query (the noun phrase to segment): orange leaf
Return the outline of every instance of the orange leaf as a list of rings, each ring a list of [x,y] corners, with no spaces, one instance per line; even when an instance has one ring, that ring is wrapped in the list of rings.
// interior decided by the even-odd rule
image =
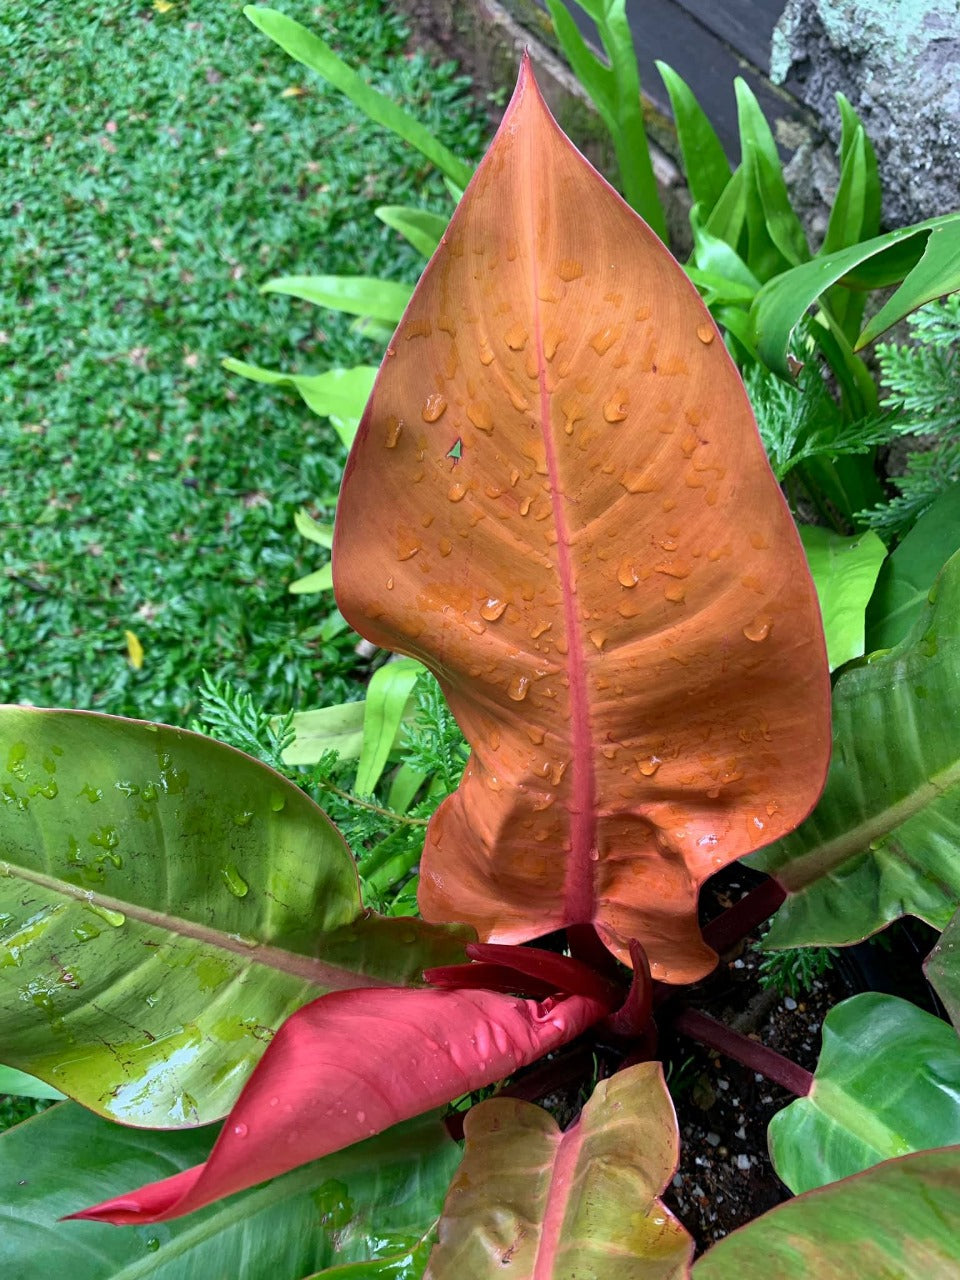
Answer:
[[[337,602],[351,625],[376,643],[415,656],[433,669],[473,750],[462,783],[432,819],[421,864],[420,905],[426,919],[470,922],[484,939],[515,944],[570,924],[593,922],[611,950],[626,960],[631,936],[643,942],[656,978],[680,983],[701,977],[715,962],[696,925],[697,887],[718,868],[785,833],[807,814],[821,790],[829,752],[829,686],[817,602],[794,526],[767,464],[741,381],[698,294],[659,240],[574,149],[548,113],[526,62],[501,128],[471,183],[392,340],[348,461],[338,511],[333,560]]]

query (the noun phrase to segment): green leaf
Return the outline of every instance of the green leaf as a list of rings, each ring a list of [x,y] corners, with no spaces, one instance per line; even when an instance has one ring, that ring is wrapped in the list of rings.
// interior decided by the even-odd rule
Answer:
[[[223,367],[252,381],[294,389],[298,392],[311,410],[319,416],[336,415],[353,423],[358,423],[371,392],[378,369],[374,366],[358,366],[347,369],[336,368],[318,375],[296,375],[270,370],[231,358],[221,361]]]
[[[584,40],[565,5],[559,0],[545,0],[560,45],[575,74],[591,97],[612,138],[616,155],[624,197],[662,240],[666,240],[666,227],[647,142],[641,103],[639,72],[624,0],[607,0],[601,7],[576,1],[594,21],[610,65],[605,65],[593,52]]]
[[[852,537],[844,537],[824,528],[801,524],[799,531],[820,603],[830,669],[834,670],[864,653],[865,633],[865,612],[886,554],[886,547],[878,536],[871,531]]]
[[[333,525],[321,524],[311,517],[305,509],[301,508],[295,513],[294,520],[296,529],[302,536],[315,543],[328,549],[332,549],[333,537]]]
[[[842,279],[848,287],[882,287],[904,279],[921,258],[931,230],[946,226],[960,227],[960,212],[935,218],[896,230],[802,264],[767,282],[756,297],[750,312],[761,357],[767,366],[785,378],[791,378],[786,357],[794,328],[810,306],[828,289]]]
[[[309,765],[317,762],[326,751],[335,750],[343,760],[358,759],[362,744],[365,703],[361,700],[297,713],[293,716],[294,740],[283,753],[283,762],[287,765]]]
[[[924,963],[926,976],[941,998],[955,1028],[960,1032],[960,910],[952,918]]]
[[[355,791],[362,796],[373,793],[404,723],[413,711],[412,694],[418,677],[425,669],[421,663],[409,658],[400,658],[389,662],[375,671],[368,682],[363,729],[363,739],[355,783]]]
[[[863,207],[861,233],[856,239],[861,240],[878,235],[880,229],[882,198],[881,185],[875,151],[865,130],[863,136],[864,167],[863,184]],[[858,137],[858,131],[862,129],[862,124],[853,106],[843,94],[838,91],[836,99],[841,118],[841,150],[840,159],[842,168]]]
[[[373,121],[389,129],[414,147],[442,172],[461,187],[466,187],[473,171],[435,138],[425,126],[401,108],[388,97],[371,87],[320,38],[281,12],[266,7],[246,6],[243,12],[251,23],[276,43],[290,56],[319,74],[352,101]]]
[[[857,350],[870,343],[886,330],[926,303],[960,289],[960,215],[957,220],[935,227],[928,238],[921,259],[904,280],[901,286],[868,323],[857,341]]]
[[[0,1198],[4,1205],[4,1229],[0,1237],[0,1271],[7,1280],[33,1280],[67,1270],[72,1280],[184,1280],[188,1277],[241,1276],[246,1280],[299,1280],[306,1274],[378,1275],[377,1271],[351,1273],[344,1264],[380,1256],[386,1261],[415,1250],[438,1216],[446,1187],[461,1155],[434,1112],[174,1222],[120,1230],[104,1224],[56,1220],[83,1205],[188,1168],[205,1160],[217,1131],[209,1128],[177,1133],[150,1132],[111,1124],[68,1102],[18,1126],[0,1137]],[[382,1276],[404,1277],[403,1270],[383,1270]]]
[[[733,173],[707,220],[705,229],[712,235],[720,239],[739,251],[746,226],[747,196],[745,171],[741,164]]]
[[[309,594],[332,590],[333,585],[332,572],[332,564],[328,563],[319,569],[289,584],[288,591],[292,594]]]
[[[960,484],[956,484],[944,492],[921,518],[883,565],[866,614],[868,649],[891,648],[902,640],[927,602],[928,593],[945,562],[960,548]]]
[[[834,749],[826,788],[813,814],[795,831],[750,860],[777,877],[790,895],[773,922],[767,941],[770,946],[837,945],[860,940],[905,914],[913,914],[942,930],[960,903],[960,726],[956,712],[960,688],[960,552],[946,564],[910,634],[895,648],[841,674],[835,687],[833,701]]]
[[[271,279],[261,287],[261,293],[276,293],[298,298],[329,309],[395,324],[399,321],[413,291],[413,285],[362,276],[289,276]]]
[[[678,137],[686,180],[694,203],[700,206],[702,217],[708,218],[731,178],[731,168],[719,139],[708,118],[685,81],[667,63],[657,60],[655,64],[669,95]]]
[[[960,1041],[950,1025],[901,998],[870,992],[844,1001],[829,1011],[823,1025],[823,1045],[810,1093],[773,1116],[768,1132],[770,1151],[776,1173],[796,1195],[833,1182],[893,1157],[960,1142]]]
[[[359,424],[359,415],[344,418],[336,414],[329,414],[329,421],[345,449],[349,451],[355,438]]]
[[[839,184],[822,245],[817,256],[823,256],[858,243],[870,234],[864,232],[867,174],[866,151],[866,136],[862,126],[858,126],[843,162]]]
[[[767,1213],[714,1245],[693,1267],[694,1280],[852,1280],[956,1280],[960,1266],[960,1147],[950,1147],[891,1160],[859,1175],[792,1200]]]
[[[613,75],[612,70],[600,60],[585,41],[565,4],[560,0],[545,0],[556,35],[565,56],[580,83],[590,96],[611,134],[616,128]],[[589,13],[584,4],[580,5]]]
[[[396,813],[405,813],[420,789],[428,779],[430,775],[403,762],[396,770],[391,781],[386,806]]]
[[[26,1073],[11,1067],[0,1066],[0,1095],[16,1096],[50,1100],[64,1099],[65,1095],[60,1091]]]
[[[442,215],[426,210],[404,206],[379,206],[374,212],[376,217],[386,225],[400,234],[426,258],[430,258],[438,246],[448,224],[448,219]]]
[[[382,918],[363,911],[354,862],[339,833],[308,796],[266,766],[203,735],[94,714],[13,707],[0,710],[0,1040],[7,1063],[45,1080],[99,1113],[137,1125],[180,1126],[205,1123],[225,1113],[280,1022],[324,991],[419,982],[423,967],[463,954],[457,931]]]
[[[764,279],[806,261],[810,255],[803,228],[790,202],[775,141],[753,92],[742,78],[737,77],[735,83],[747,205],[746,212],[750,240],[748,262],[754,273]],[[751,191],[757,199],[750,199]]]
[[[694,240],[693,261],[698,271],[712,273],[740,287],[738,294],[748,305],[761,287],[760,282],[743,259],[730,244],[709,232],[702,224],[702,207],[697,205],[691,210],[690,222]]]

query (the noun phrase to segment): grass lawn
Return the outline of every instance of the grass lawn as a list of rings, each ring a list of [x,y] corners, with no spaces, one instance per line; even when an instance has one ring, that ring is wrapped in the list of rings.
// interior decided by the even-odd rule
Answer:
[[[68,6],[8,0],[0,17],[6,119],[0,139],[0,626],[0,701],[83,707],[183,724],[190,718],[202,669],[228,676],[271,710],[318,705],[351,696],[354,640],[320,598],[288,595],[287,583],[314,568],[314,549],[293,532],[292,515],[301,504],[321,516],[332,513],[344,454],[332,431],[291,395],[243,382],[219,368],[224,355],[303,372],[379,358],[381,352],[340,317],[257,289],[269,276],[298,273],[360,273],[415,280],[421,260],[372,214],[380,203],[415,203],[443,211],[449,206],[437,173],[249,26],[234,0],[184,0],[120,6],[82,0]],[[278,7],[317,31],[463,156],[477,159],[489,133],[483,115],[449,66],[438,72],[408,47],[404,24],[381,0],[317,3],[278,0]],[[142,670],[128,661],[126,630],[143,644]]]

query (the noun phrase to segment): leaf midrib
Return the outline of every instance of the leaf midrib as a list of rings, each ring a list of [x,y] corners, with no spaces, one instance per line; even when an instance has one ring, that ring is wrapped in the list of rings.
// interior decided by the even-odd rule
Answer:
[[[565,636],[567,647],[566,663],[569,685],[571,794],[569,807],[570,843],[565,876],[563,917],[566,924],[592,922],[596,907],[596,891],[591,851],[596,841],[595,770],[587,688],[587,668],[584,636],[578,621],[575,592],[575,576],[570,553],[572,539],[566,517],[555,441],[551,429],[551,398],[547,383],[542,319],[539,302],[540,285],[535,212],[539,204],[539,183],[531,181],[530,199],[527,203],[527,232],[531,264],[530,295],[538,373],[540,428],[543,441],[557,543],[557,569],[563,602]],[[526,169],[532,176],[538,173],[536,157],[530,154],[533,134],[525,135],[528,154]]]
[[[868,851],[870,844],[886,837],[960,783],[960,759],[923,782],[899,801],[870,816],[833,839],[824,842],[809,852],[792,860],[774,874],[789,893],[796,893],[836,870],[846,862]]]
[[[328,990],[342,990],[396,985],[389,980],[330,964],[319,959],[266,944],[241,938],[168,912],[163,912],[79,887],[53,876],[0,861],[0,877],[13,877],[84,905],[97,906],[121,914],[128,919],[241,956],[250,963],[289,974]]]

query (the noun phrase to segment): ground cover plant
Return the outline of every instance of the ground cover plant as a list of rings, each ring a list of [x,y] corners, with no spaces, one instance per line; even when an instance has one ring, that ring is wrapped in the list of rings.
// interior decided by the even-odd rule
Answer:
[[[0,601],[0,698],[49,705],[80,705],[186,724],[198,708],[197,690],[204,667],[256,689],[261,704],[277,711],[356,696],[354,640],[334,614],[286,592],[308,565],[289,529],[298,506],[332,512],[344,454],[328,423],[305,425],[293,397],[237,394],[236,381],[220,373],[221,357],[251,355],[281,365],[377,363],[383,350],[340,317],[256,293],[264,277],[311,270],[321,249],[330,271],[362,270],[412,282],[420,267],[410,246],[372,216],[382,203],[447,199],[439,177],[329,88],[276,58],[235,7],[210,0],[153,5],[5,5],[2,20],[6,126],[0,144],[0,182],[6,214],[0,232]],[[297,0],[290,15],[324,23],[346,55],[364,62],[367,75],[474,159],[486,141],[485,119],[448,66],[428,72],[423,55],[405,56],[407,30],[379,0],[318,6]]]
[[[958,1048],[952,1028],[900,999],[867,994],[833,1010],[815,1078],[706,1018],[676,991],[783,897],[776,881],[700,933],[695,888],[719,866],[782,835],[764,857],[791,895],[772,928],[791,941],[842,945],[908,910],[943,928],[958,904],[949,828],[955,789],[956,562],[920,594],[909,554],[895,568],[898,638],[869,663],[845,667],[835,683],[835,757],[822,802],[791,837],[820,790],[827,761],[829,689],[818,607],[798,540],[753,428],[747,401],[712,320],[658,242],[555,130],[525,69],[503,126],[389,347],[345,474],[333,551],[339,603],[359,630],[430,665],[467,735],[472,753],[461,785],[431,819],[421,857],[420,920],[364,910],[347,847],[311,801],[281,775],[202,736],[82,713],[6,710],[2,821],[7,1058],[80,1100],[29,1122],[0,1139],[16,1206],[10,1248],[63,1251],[97,1231],[87,1273],[182,1274],[211,1264],[295,1275],[350,1266],[349,1275],[568,1274],[573,1267],[686,1275],[691,1241],[658,1199],[676,1161],[676,1125],[655,1057],[653,1026],[686,1030],[788,1083],[799,1097],[770,1131],[779,1171],[800,1196],[698,1259],[693,1275],[765,1274],[789,1232],[783,1274],[912,1274],[920,1251],[931,1276],[956,1270],[958,1173],[956,1144]],[[532,1096],[543,1096],[586,1033],[621,1044],[624,1064],[565,1130],[520,1097],[490,1098],[467,1113],[464,1155],[430,1112],[552,1054]],[[128,1224],[125,1233],[81,1222],[49,1228],[82,1183],[103,1203],[79,1216]],[[949,929],[930,968],[955,1014],[956,974]],[[225,722],[251,717],[242,700],[211,688]],[[201,1127],[230,1111],[218,1137]],[[289,749],[280,723],[273,751]]]

